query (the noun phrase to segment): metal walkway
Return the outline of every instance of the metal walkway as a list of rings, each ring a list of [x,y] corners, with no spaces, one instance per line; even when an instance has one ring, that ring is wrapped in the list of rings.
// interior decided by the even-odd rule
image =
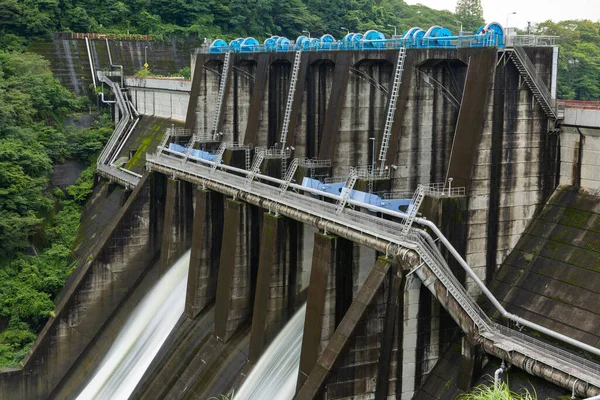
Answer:
[[[129,102],[125,98],[119,85],[111,80],[108,76],[120,76],[121,73],[97,71],[98,81],[106,84],[110,87],[114,94],[119,112],[119,119],[116,125],[113,133],[104,147],[97,161],[97,172],[102,176],[127,188],[132,189],[136,187],[142,176],[115,164],[117,160],[118,155],[139,121],[139,116],[133,118],[132,111],[135,112]]]
[[[489,318],[452,273],[434,241],[424,230],[409,228],[408,234],[403,237],[399,234],[407,225],[351,209],[346,208],[338,214],[336,204],[323,201],[316,198],[291,191],[281,192],[279,186],[286,181],[221,165],[215,172],[211,171],[213,163],[205,160],[195,159],[183,164],[180,154],[166,152],[147,156],[147,169],[163,173],[196,183],[200,182],[217,187],[227,187],[230,192],[241,193],[246,192],[261,199],[261,204],[273,204],[305,214],[313,221],[326,221],[350,232],[358,232],[362,235],[386,242],[390,250],[397,254],[403,249],[412,249],[420,255],[423,263],[413,270],[422,280],[426,279],[420,267],[427,266],[477,328],[479,340],[489,339],[498,348],[509,352],[517,352],[530,359],[564,373],[600,391],[600,365],[551,344],[543,342],[514,330],[494,323]],[[290,189],[324,195],[325,194],[294,184],[289,184]],[[463,267],[478,285],[483,285],[474,273],[461,258]],[[350,199],[348,205],[370,209],[375,207]],[[470,330],[468,322],[456,317],[457,322],[466,333]],[[447,241],[435,226],[428,221],[428,227],[435,227],[434,232],[446,246]],[[596,355],[600,355],[600,349],[581,344]],[[406,213],[390,212],[403,220],[407,219]],[[240,173],[245,173],[246,177],[226,172],[227,169]],[[248,184],[249,176],[260,179]],[[272,182],[278,186],[272,186],[259,180]],[[452,247],[450,254],[459,254]],[[416,219],[415,223],[425,223],[421,219]],[[332,195],[324,197],[340,198]],[[431,282],[423,282],[429,287]]]

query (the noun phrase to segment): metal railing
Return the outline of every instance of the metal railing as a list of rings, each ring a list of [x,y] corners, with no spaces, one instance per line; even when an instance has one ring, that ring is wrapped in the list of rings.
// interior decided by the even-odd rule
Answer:
[[[519,353],[599,387],[600,383],[599,365],[548,343],[542,342],[506,327],[493,323],[458,281],[448,266],[432,238],[425,231],[418,229],[409,229],[408,234],[403,237],[398,235],[404,224],[342,207],[343,212],[339,212],[339,205],[321,201],[312,196],[307,196],[289,191],[282,193],[279,188],[260,182],[248,187],[244,183],[251,176],[279,185],[286,181],[259,174],[254,171],[246,171],[227,166],[221,166],[224,171],[217,170],[214,176],[208,172],[213,163],[209,161],[198,159],[199,164],[182,164],[178,154],[159,154],[155,156],[149,156],[147,167],[167,173],[177,173],[199,179],[208,179],[236,190],[243,190],[261,198],[316,217],[315,221],[320,220],[330,221],[351,230],[388,242],[396,250],[394,254],[400,254],[401,247],[415,250],[433,273],[473,322],[481,336],[493,341],[513,341]],[[344,192],[339,197],[290,183],[291,187],[302,191],[342,200]],[[348,203],[366,208],[378,208],[348,198]],[[407,220],[407,215],[396,212],[387,212],[391,215]],[[238,173],[247,174],[246,178],[226,172],[228,170]],[[418,266],[414,271],[419,274]]]
[[[461,36],[455,36],[439,38],[423,38],[419,39],[415,38],[400,38],[373,40],[366,40],[346,42],[342,41],[332,42],[324,42],[312,43],[308,46],[302,45],[293,42],[276,48],[262,44],[242,45],[238,46],[206,47],[199,48],[198,53],[209,53],[216,54],[230,52],[252,53],[263,52],[285,52],[308,51],[366,51],[389,50],[397,50],[403,48],[446,48],[450,49],[475,47],[479,48],[484,47],[502,47],[503,45],[498,35],[488,34],[481,35]]]
[[[556,119],[557,118],[556,109],[556,103],[551,94],[550,91],[545,83],[537,72],[534,65],[522,47],[516,46],[513,49],[513,53],[516,57],[517,67],[535,96],[538,100],[549,117]]]
[[[283,149],[279,147],[275,147],[265,148],[259,146],[255,148],[255,154],[260,152],[264,153],[264,159],[283,159],[283,158],[287,159],[291,157],[291,148],[285,148]]]
[[[118,183],[128,188],[134,188],[139,182],[142,177],[138,174],[116,165],[115,161],[132,131],[134,130],[139,120],[139,116],[133,119],[127,101],[124,97],[120,86],[116,83],[112,81],[104,71],[97,71],[97,76],[99,81],[108,85],[113,92],[116,100],[116,104],[120,112],[120,119],[116,124],[115,129],[103,149],[97,161],[97,170],[101,175],[110,180]],[[165,136],[168,141],[168,135]]]
[[[507,37],[507,46],[534,47],[552,47],[557,46],[558,42],[559,36],[533,35],[518,35]]]
[[[321,160],[314,158],[302,158],[304,159],[299,159],[299,166],[306,168],[314,169],[323,168],[328,168],[332,166],[331,160]]]

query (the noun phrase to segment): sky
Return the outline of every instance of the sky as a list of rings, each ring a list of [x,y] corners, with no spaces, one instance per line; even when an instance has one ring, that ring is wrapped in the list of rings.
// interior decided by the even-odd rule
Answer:
[[[507,14],[516,11],[516,15],[510,15],[508,25],[524,29],[529,21],[533,23],[542,22],[549,19],[556,21],[571,19],[590,19],[594,21],[600,20],[600,0],[481,0],[484,12],[485,22],[497,22],[504,26],[506,23]],[[454,11],[457,0],[404,0],[409,4],[415,4],[419,3],[435,9],[443,9]]]

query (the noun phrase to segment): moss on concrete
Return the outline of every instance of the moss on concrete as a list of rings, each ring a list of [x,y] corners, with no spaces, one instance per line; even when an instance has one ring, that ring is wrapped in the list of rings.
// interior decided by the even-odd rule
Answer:
[[[507,259],[496,276],[492,288],[506,304],[509,311],[528,318],[535,322],[593,345],[600,341],[600,332],[596,329],[600,324],[600,307],[591,307],[600,292],[600,233],[600,197],[570,188],[559,188],[527,229],[511,255]],[[569,320],[565,315],[565,306],[587,323],[574,326],[565,322]]]

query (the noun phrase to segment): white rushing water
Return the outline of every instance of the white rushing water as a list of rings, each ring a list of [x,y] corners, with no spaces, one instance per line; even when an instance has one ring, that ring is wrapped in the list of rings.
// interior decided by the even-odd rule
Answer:
[[[263,354],[246,379],[240,389],[235,395],[234,400],[256,400],[260,399],[271,400],[290,400],[294,397],[298,375],[306,307],[304,304],[296,313]]]
[[[99,366],[95,372],[92,379],[76,399],[83,400],[101,399],[106,400],[123,400],[128,399],[132,392],[184,311],[186,288],[190,253],[188,250],[154,286],[137,306],[123,327]]]

